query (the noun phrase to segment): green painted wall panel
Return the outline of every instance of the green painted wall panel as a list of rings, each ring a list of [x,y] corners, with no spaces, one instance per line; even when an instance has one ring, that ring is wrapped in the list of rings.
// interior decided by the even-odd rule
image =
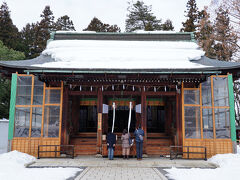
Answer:
[[[10,102],[9,119],[9,126],[8,139],[11,140],[13,139],[14,128],[14,124],[15,110],[16,98],[17,82],[17,74],[15,73],[12,74],[11,89],[11,95]]]
[[[235,118],[235,109],[234,98],[233,85],[233,81],[231,73],[229,76],[228,74],[228,81],[229,95],[229,99],[230,113],[230,117],[231,133],[231,137],[232,141],[236,141],[236,133]]]

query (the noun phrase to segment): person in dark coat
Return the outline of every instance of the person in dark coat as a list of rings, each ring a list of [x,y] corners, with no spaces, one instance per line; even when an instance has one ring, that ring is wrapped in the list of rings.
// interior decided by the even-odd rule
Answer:
[[[137,160],[141,160],[142,159],[143,147],[143,142],[144,132],[141,128],[141,125],[139,125],[138,129],[137,127],[134,133],[136,143],[137,159]]]
[[[108,155],[109,160],[113,160],[115,147],[116,143],[116,135],[114,133],[110,132],[109,132],[107,136],[107,141]]]

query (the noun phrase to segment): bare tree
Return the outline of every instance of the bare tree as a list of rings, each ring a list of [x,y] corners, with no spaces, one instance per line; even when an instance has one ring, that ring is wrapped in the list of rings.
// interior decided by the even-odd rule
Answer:
[[[236,45],[238,46],[238,52],[239,50],[240,51],[240,4],[240,0],[224,0],[223,6],[227,9],[229,9],[229,12],[230,20],[234,27],[235,33],[236,33],[238,37],[238,41]],[[240,52],[236,53],[236,55],[239,60],[240,57]]]

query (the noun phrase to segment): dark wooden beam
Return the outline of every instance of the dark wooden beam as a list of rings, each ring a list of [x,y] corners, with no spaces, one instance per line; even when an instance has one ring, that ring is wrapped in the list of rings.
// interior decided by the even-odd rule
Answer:
[[[109,95],[107,96],[116,95],[127,95],[140,96],[141,94],[141,92],[139,91],[102,91],[103,95]],[[146,91],[145,94],[148,96],[176,96],[177,93],[174,91],[165,92],[161,91],[157,92],[150,91]],[[75,96],[86,95],[93,95],[97,96],[97,91],[69,91],[69,95]]]
[[[141,123],[142,129],[143,129],[145,134],[144,138],[143,147],[143,153],[146,153],[147,139],[147,124],[146,109],[146,92],[145,92],[143,87],[142,86],[141,95]]]
[[[103,91],[103,93],[102,91],[103,95],[111,95],[109,96],[114,95],[127,95],[140,96],[141,94],[141,92],[137,91]]]
[[[97,104],[98,114],[98,120],[97,135],[97,153],[101,154],[102,152],[102,127],[103,123],[102,121],[103,119],[102,112],[103,96],[101,88],[98,88],[97,96],[98,98]]]
[[[67,138],[68,140],[67,135],[68,137],[67,130],[67,124],[68,114],[69,104],[68,100],[69,102],[68,97],[68,88],[64,86],[63,93],[63,109],[65,109],[61,112],[63,113],[62,116],[62,131],[61,140],[61,144],[66,145],[70,142],[67,142]]]
[[[84,95],[88,95],[91,96],[89,95],[97,96],[97,92],[95,91],[90,92],[92,91],[69,91],[69,95],[76,96]]]
[[[176,96],[177,93],[175,91],[163,92],[148,92],[150,91],[144,93],[148,96]]]
[[[177,136],[177,144],[175,145],[181,146],[182,144],[182,112],[181,114],[182,109],[181,94],[177,94],[176,97],[176,120]]]
[[[76,97],[72,98],[72,126],[71,128],[73,129],[73,133],[76,134],[78,134],[79,130],[79,113],[80,101],[79,97]]]

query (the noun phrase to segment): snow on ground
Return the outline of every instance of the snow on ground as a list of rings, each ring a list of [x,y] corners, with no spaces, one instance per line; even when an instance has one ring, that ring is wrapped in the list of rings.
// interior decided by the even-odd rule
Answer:
[[[197,168],[185,169],[176,169],[178,168],[164,169],[168,172],[167,176],[172,179],[179,180],[215,180],[213,179],[221,180],[225,180],[230,179],[235,180],[240,179],[240,174],[239,176],[240,168],[240,148],[238,145],[238,154],[220,154],[216,155],[209,159],[208,160],[208,161],[216,164],[219,165],[219,168],[213,169],[201,169]]]
[[[1,122],[8,122],[9,120],[4,118],[2,119],[0,119]]]
[[[3,180],[44,180],[42,179],[49,180],[47,179],[56,180],[64,180],[73,176],[81,169],[75,168],[25,168],[25,166],[24,165],[32,162],[36,160],[36,158],[27,154],[16,151],[10,151],[12,152],[1,154],[0,157],[0,179]]]
[[[136,41],[92,40],[55,40],[48,43],[46,50],[41,54],[50,56],[56,61],[42,64],[36,64],[32,66],[52,68],[50,67],[89,69],[167,69],[196,68],[207,67],[197,63],[197,60],[201,59],[204,53],[195,42],[153,41]]]

